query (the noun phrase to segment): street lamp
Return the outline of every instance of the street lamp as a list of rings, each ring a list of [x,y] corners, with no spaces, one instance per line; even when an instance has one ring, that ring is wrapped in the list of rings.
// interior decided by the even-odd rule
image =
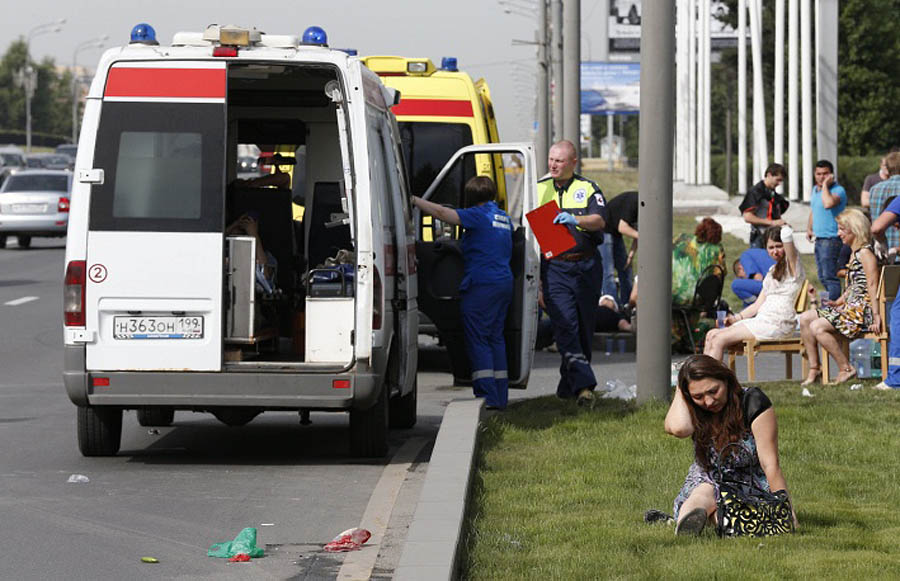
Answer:
[[[37,73],[31,65],[30,52],[30,47],[31,39],[42,34],[55,33],[62,31],[62,27],[66,22],[65,18],[36,26],[29,31],[26,37],[26,47],[25,64],[24,68],[19,71],[17,80],[21,83],[25,91],[26,117],[26,150],[30,153],[32,140],[31,129],[31,103],[37,84]]]
[[[77,56],[80,51],[93,48],[102,48],[109,35],[102,36],[85,41],[76,46],[73,52],[72,79],[72,143],[77,145],[78,131],[78,93]]]

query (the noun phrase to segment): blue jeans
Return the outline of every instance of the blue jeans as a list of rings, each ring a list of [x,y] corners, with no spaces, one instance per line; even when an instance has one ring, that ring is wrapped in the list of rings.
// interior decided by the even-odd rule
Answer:
[[[615,297],[620,307],[628,303],[633,285],[632,280],[632,270],[630,264],[626,269],[627,255],[624,239],[620,236],[614,236],[604,233],[604,240],[598,247],[602,263],[603,280],[601,294]],[[616,273],[618,273],[619,286],[617,294],[616,281]]]
[[[840,238],[835,237],[833,238],[817,238],[815,241],[815,257],[818,275],[820,281],[828,292],[830,300],[835,300],[839,298],[841,294],[841,285],[837,277],[838,263],[838,259],[842,243]]]

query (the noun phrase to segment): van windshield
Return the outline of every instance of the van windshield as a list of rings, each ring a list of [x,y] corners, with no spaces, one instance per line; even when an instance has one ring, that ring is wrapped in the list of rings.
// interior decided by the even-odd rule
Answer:
[[[472,134],[468,125],[460,123],[399,122],[404,156],[410,177],[411,194],[420,196],[427,190],[445,164],[458,149],[473,144]],[[441,204],[449,204],[455,207],[459,207],[465,182],[476,175],[474,156],[468,155],[463,158],[463,165],[456,164],[449,175],[432,197],[431,201]]]

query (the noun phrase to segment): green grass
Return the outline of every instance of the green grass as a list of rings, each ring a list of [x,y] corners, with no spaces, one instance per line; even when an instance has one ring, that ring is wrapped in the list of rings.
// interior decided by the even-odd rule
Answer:
[[[469,519],[463,576],[470,579],[576,579],[599,578],[656,579],[896,579],[900,573],[900,462],[900,439],[896,438],[900,392],[851,391],[845,386],[815,388],[815,398],[802,398],[797,382],[767,383],[764,389],[775,404],[779,420],[781,461],[801,526],[796,534],[759,539],[719,539],[709,530],[699,539],[676,537],[670,525],[644,525],[641,515],[651,507],[669,512],[693,457],[692,442],[665,435],[662,426],[667,406],[657,402],[639,407],[616,400],[603,400],[591,411],[551,397],[523,401],[484,423]]]

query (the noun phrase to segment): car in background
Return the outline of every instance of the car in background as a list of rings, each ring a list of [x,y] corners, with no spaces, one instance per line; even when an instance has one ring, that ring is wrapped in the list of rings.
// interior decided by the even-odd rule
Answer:
[[[22,150],[14,146],[0,147],[0,185],[5,180],[8,175],[26,167],[26,161]]]
[[[66,154],[50,153],[25,154],[26,163],[28,168],[35,169],[41,168],[46,169],[54,169],[59,170],[72,169],[74,166],[74,158]]]
[[[258,177],[262,174],[261,168],[259,167],[258,158],[255,156],[238,156],[237,177],[240,179],[250,179]]]
[[[55,153],[67,155],[74,160],[76,158],[77,150],[77,144],[65,143],[67,144],[63,144],[57,145],[55,149]]]
[[[6,248],[7,236],[16,236],[20,248],[29,248],[33,237],[64,237],[67,230],[72,179],[72,172],[64,170],[42,170],[26,169],[10,174],[0,187],[0,248]]]

